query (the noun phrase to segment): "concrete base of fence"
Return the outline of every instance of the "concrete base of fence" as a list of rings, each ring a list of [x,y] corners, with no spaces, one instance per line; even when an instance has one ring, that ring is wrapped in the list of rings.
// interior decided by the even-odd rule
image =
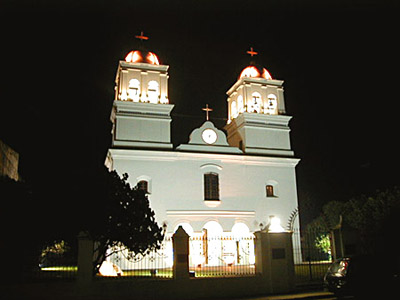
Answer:
[[[272,292],[265,285],[262,277],[256,276],[257,277],[227,278],[193,278],[182,281],[170,279],[158,280],[154,279],[117,279],[107,278],[93,279],[91,283],[86,285],[79,284],[76,282],[53,282],[30,284],[16,287],[8,286],[2,292],[6,299],[40,299],[44,300],[51,299],[65,300],[74,299],[97,300],[122,299],[126,300],[131,299],[149,300],[154,299],[160,300],[175,299],[225,298],[235,298],[270,294]]]
[[[207,278],[191,278],[188,274],[187,261],[179,261],[181,269],[187,270],[183,275],[183,270],[175,271],[176,278],[172,279],[148,278],[109,278],[89,277],[89,259],[78,259],[78,280],[69,282],[50,282],[11,286],[7,286],[1,295],[8,299],[56,299],[60,300],[79,299],[92,300],[119,299],[155,299],[159,300],[166,299],[235,298],[264,295],[275,293],[286,293],[292,291],[294,287],[294,276],[291,233],[274,233],[258,232],[256,240],[256,276],[220,278],[211,277]],[[80,250],[88,257],[93,254],[88,250],[94,248],[87,236],[81,235],[80,240]],[[187,246],[182,243],[183,247],[178,252],[182,254],[187,251]]]
[[[265,294],[272,293],[269,289],[265,287],[264,280],[260,277],[247,278],[197,278],[187,279],[183,281],[179,280],[132,280],[124,282],[119,280],[114,282],[110,281],[105,281],[93,282],[92,291],[85,291],[90,293],[86,295],[96,299],[109,299],[113,297],[121,297],[125,299],[151,299],[187,299],[210,298],[232,298]],[[103,296],[108,295],[108,297]]]
[[[190,277],[188,260],[189,252],[189,237],[180,226],[173,238],[174,258],[173,279],[145,278],[93,278],[91,273],[93,252],[93,243],[86,234],[80,234],[79,239],[78,273],[77,280],[68,288],[53,289],[55,291],[64,290],[63,295],[55,294],[49,295],[48,299],[76,299],[76,297],[84,299],[116,299],[120,298],[127,299],[187,299],[210,298],[233,298],[262,295],[274,293],[286,293],[294,290],[294,268],[292,242],[292,234],[287,232],[278,233],[260,232],[255,232],[256,240],[255,246],[256,262],[256,275],[245,277],[224,277],[194,278]],[[46,299],[47,295],[40,294],[40,299]],[[58,286],[72,283],[53,283]],[[51,293],[51,289],[47,289],[46,293]]]

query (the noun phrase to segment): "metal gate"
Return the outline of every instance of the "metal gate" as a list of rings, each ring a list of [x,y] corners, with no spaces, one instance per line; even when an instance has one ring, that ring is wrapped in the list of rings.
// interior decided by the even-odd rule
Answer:
[[[332,251],[330,233],[314,230],[309,230],[301,231],[298,229],[294,229],[293,234],[293,245],[300,245],[300,247],[294,247],[295,275],[296,284],[301,285],[318,283],[322,283],[325,273],[332,261]]]

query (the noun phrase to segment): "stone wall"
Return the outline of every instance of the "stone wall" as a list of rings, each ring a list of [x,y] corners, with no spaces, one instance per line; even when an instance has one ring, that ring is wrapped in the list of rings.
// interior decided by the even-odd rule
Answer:
[[[0,176],[7,176],[17,181],[19,180],[18,168],[19,158],[19,154],[7,145],[0,140]]]

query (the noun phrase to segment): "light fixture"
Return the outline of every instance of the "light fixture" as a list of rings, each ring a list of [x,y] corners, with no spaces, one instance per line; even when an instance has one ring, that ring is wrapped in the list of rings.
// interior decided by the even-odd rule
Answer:
[[[277,217],[273,215],[270,216],[270,221],[268,227],[268,232],[275,233],[285,232],[285,230],[281,225],[281,223],[280,218]]]

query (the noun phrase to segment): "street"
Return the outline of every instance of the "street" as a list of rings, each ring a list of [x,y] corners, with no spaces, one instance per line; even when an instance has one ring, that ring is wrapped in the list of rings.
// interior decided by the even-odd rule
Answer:
[[[243,300],[280,300],[307,299],[319,300],[321,299],[330,300],[334,300],[339,299],[333,293],[322,291],[319,291],[315,292],[302,292],[293,294],[279,295],[275,295],[256,297],[246,298],[240,299]],[[342,299],[355,299],[352,297],[346,297],[344,298],[339,298]]]

